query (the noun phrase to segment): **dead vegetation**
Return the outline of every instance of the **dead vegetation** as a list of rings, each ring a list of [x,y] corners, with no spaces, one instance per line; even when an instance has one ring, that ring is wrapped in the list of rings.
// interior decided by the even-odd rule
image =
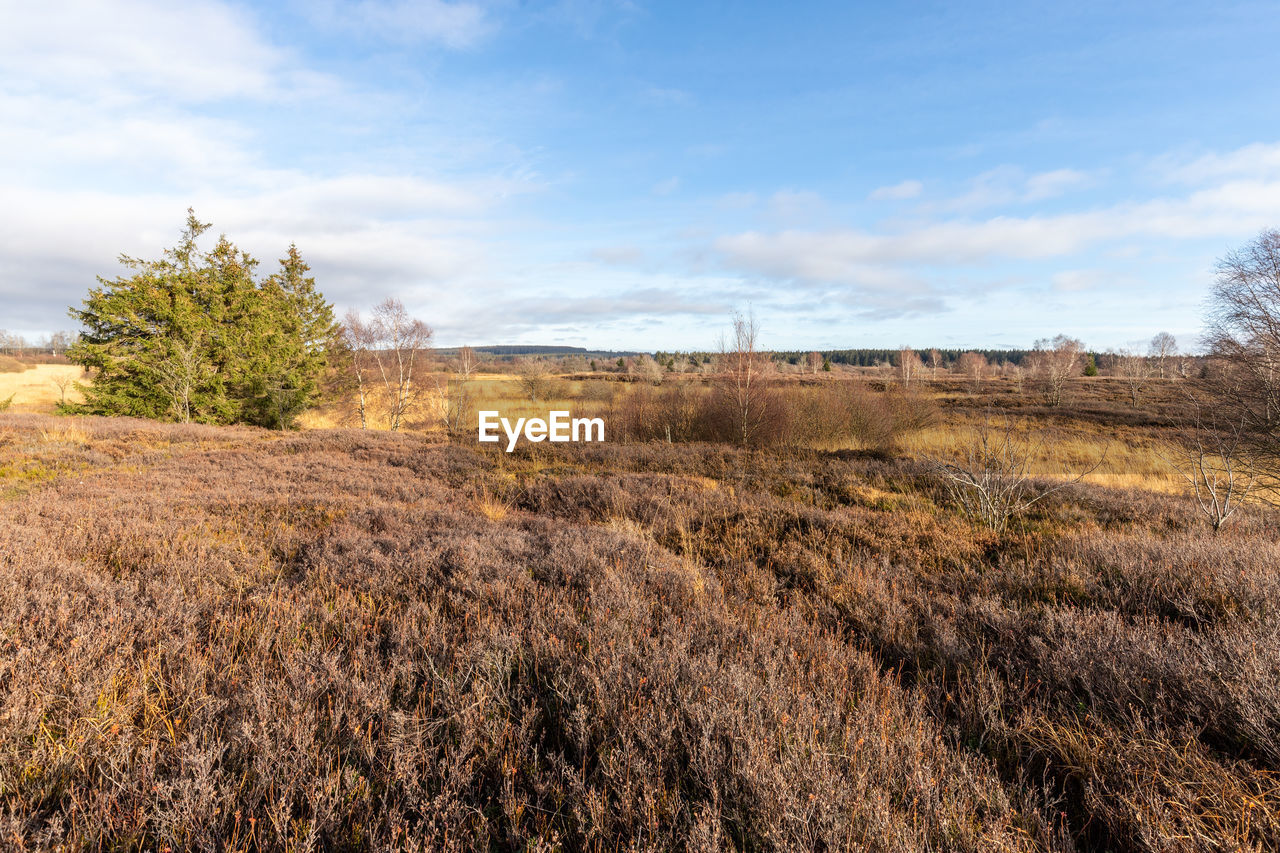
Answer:
[[[900,392],[789,390],[787,430],[744,447],[699,442],[719,422],[696,384],[672,382],[600,398],[598,406],[641,406],[627,444],[522,448],[511,454],[377,431],[268,431],[8,414],[0,420],[0,838],[20,849],[1024,850],[1270,850],[1280,846],[1280,552],[1273,511],[1251,505],[1214,536],[1189,498],[1082,483],[1035,500],[1013,523],[994,529],[967,521],[927,461],[901,454],[902,436],[931,413]],[[854,448],[823,449],[803,427],[845,411],[864,419]],[[1098,442],[1156,440],[1121,419]],[[1071,413],[1027,411],[1035,424],[1069,427]],[[1097,449],[1063,445],[1075,465]]]

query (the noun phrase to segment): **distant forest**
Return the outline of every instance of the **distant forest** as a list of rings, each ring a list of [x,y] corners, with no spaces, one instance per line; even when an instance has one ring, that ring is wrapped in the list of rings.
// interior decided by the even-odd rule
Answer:
[[[613,359],[641,355],[638,351],[589,350],[581,347],[534,345],[493,345],[472,347],[476,353],[499,357],[536,356],[562,356],[573,355],[595,358]],[[860,349],[818,350],[821,355],[833,364],[869,367],[885,364],[897,365],[901,349]],[[952,365],[964,352],[976,352],[995,364],[1006,362],[1018,364],[1032,351],[1023,349],[937,349],[940,359],[939,366]],[[777,359],[792,364],[801,364],[811,350],[797,351],[776,351],[772,353]],[[659,351],[653,354],[661,363],[674,356],[686,355],[696,361],[701,361],[703,356],[712,356],[713,352],[692,352],[686,353]],[[916,353],[929,366],[931,349],[916,349]],[[457,355],[458,348],[442,348],[437,351],[442,356]]]
[[[901,349],[866,349],[816,350],[833,364],[869,367],[885,364],[897,365]],[[940,359],[938,366],[951,365],[965,352],[975,352],[995,364],[1006,362],[1018,364],[1032,351],[1023,349],[930,349],[914,350],[927,366],[931,364],[931,352],[937,351]],[[801,364],[810,351],[779,351],[775,354],[779,359],[791,364]]]
[[[471,348],[475,353],[496,356],[564,355],[575,355],[589,357],[615,358],[637,356],[640,352],[630,351],[589,350],[581,347],[534,345],[493,345],[491,346],[476,346]],[[457,355],[460,348],[440,348],[436,351],[443,356]]]

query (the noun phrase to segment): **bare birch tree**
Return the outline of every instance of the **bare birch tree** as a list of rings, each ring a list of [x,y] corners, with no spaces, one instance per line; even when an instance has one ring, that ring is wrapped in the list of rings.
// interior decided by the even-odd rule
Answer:
[[[1124,383],[1129,394],[1132,408],[1137,408],[1139,404],[1141,395],[1151,377],[1151,364],[1148,359],[1129,349],[1122,349],[1112,354],[1111,361],[1114,375]]]
[[[1084,345],[1078,340],[1061,334],[1051,339],[1040,339],[1035,342],[1033,351],[1029,355],[1031,372],[1049,406],[1061,406],[1070,383],[1080,374]]]
[[[376,396],[381,398],[389,430],[398,431],[404,423],[405,418],[417,401],[420,389],[414,382],[414,373],[430,343],[433,332],[424,322],[410,316],[400,299],[388,298],[373,308],[370,321],[365,322],[357,311],[348,312],[344,326],[344,334],[352,351],[352,362],[357,388],[362,428],[367,428],[370,421],[371,403]]]
[[[362,319],[358,311],[351,309],[346,314],[342,328],[343,339],[351,355],[350,365],[357,398],[357,404],[361,429],[369,429],[369,396],[372,389],[370,372],[373,367],[373,350],[375,343],[373,331]]]
[[[955,371],[966,378],[970,384],[971,389],[975,394],[980,390],[982,381],[988,372],[988,361],[981,353],[972,352],[961,353],[954,366]]]
[[[470,346],[462,346],[449,366],[451,370],[436,378],[438,391],[445,403],[443,412],[446,430],[453,434],[458,434],[468,427],[474,406],[471,389],[471,382],[479,368],[479,358]]]
[[[719,364],[723,372],[721,394],[727,398],[732,414],[735,433],[742,445],[751,445],[763,427],[767,416],[767,390],[765,386],[765,376],[770,363],[768,356],[759,350],[759,325],[753,313],[748,315],[734,314],[732,320],[732,340],[721,340]]]
[[[1216,279],[1211,291],[1211,305],[1205,337],[1211,356],[1210,385],[1220,407],[1226,407],[1243,424],[1260,459],[1266,459],[1270,470],[1280,469],[1280,231],[1271,230],[1264,232],[1244,247],[1219,260]]]
[[[929,354],[928,365],[930,372],[930,378],[935,379],[938,371],[943,365],[943,358],[940,352],[936,348],[930,350]]]
[[[1163,331],[1158,333],[1151,339],[1148,352],[1154,361],[1160,380],[1166,379],[1166,361],[1174,358],[1177,353],[1177,339],[1171,334]]]
[[[908,388],[912,380],[917,378],[923,367],[923,363],[919,356],[912,348],[904,346],[898,353],[898,371],[900,380],[904,388]]]

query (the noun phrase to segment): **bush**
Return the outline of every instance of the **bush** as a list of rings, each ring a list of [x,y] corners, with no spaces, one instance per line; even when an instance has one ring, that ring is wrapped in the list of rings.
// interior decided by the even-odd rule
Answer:
[[[903,435],[930,425],[937,411],[925,398],[902,392],[875,393],[861,383],[829,382],[806,384],[778,381],[763,385],[751,400],[756,412],[753,445],[763,447],[803,447],[832,448],[855,444],[880,452],[891,452]],[[740,414],[733,410],[734,401],[720,388],[682,382],[658,389],[639,388],[625,398],[613,418],[614,435],[625,441],[648,441],[740,443]]]

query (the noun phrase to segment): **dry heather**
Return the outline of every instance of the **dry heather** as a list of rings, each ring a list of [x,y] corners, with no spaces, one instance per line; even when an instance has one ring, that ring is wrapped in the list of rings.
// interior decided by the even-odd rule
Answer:
[[[5,415],[0,425],[0,839],[17,849],[818,850],[1267,850],[1280,848],[1280,553],[1273,516],[1256,510],[1214,538],[1181,498],[1084,485],[1040,505],[1024,524],[998,535],[965,524],[920,463],[878,455],[656,443],[498,452],[431,443],[419,436],[349,431],[298,434]]]

